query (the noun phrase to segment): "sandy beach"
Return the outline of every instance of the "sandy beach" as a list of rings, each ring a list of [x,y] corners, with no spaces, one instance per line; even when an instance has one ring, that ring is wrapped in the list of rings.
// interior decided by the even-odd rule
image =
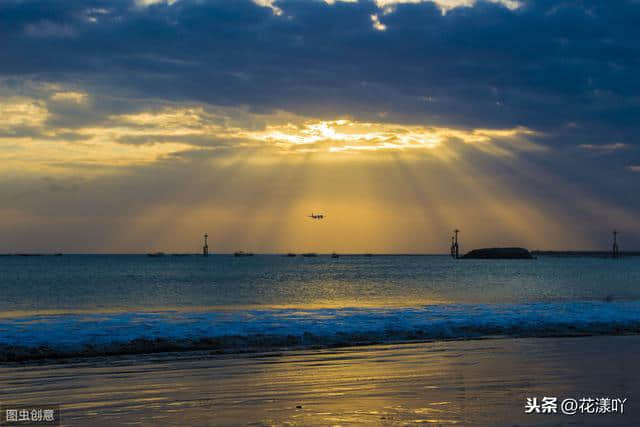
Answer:
[[[603,336],[599,337],[503,339],[400,344],[292,352],[234,355],[212,355],[200,352],[121,357],[95,358],[43,364],[5,365],[0,366],[0,401],[2,406],[60,404],[62,425],[76,426],[141,425],[416,425],[639,425],[640,417],[635,401],[639,396],[640,372],[637,365],[640,336]],[[544,397],[567,398],[606,397],[627,399],[623,414],[525,414],[526,397]]]

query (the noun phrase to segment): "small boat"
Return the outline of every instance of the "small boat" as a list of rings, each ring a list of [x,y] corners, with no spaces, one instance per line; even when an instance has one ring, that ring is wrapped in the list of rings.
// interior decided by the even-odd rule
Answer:
[[[147,256],[152,257],[160,257],[165,256],[165,253],[161,252],[156,252],[152,253],[148,253]]]
[[[304,257],[317,257],[317,254],[315,253],[305,253],[301,255]]]
[[[241,251],[234,252],[234,257],[244,257],[251,256],[255,255],[253,253],[249,253]]]
[[[336,253],[332,253],[331,256],[331,258],[339,258],[340,256],[340,255]]]

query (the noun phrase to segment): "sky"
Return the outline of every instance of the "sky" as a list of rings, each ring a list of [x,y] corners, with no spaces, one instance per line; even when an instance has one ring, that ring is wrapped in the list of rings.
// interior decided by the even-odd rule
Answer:
[[[640,129],[640,1],[488,0],[0,0],[0,252],[199,252],[203,234],[208,232],[210,251],[447,253],[452,229],[460,228],[461,251],[490,246],[522,246],[532,249],[610,249],[612,229],[619,229],[621,250],[640,249],[640,149],[637,139]],[[312,213],[324,213],[324,221],[306,217]]]

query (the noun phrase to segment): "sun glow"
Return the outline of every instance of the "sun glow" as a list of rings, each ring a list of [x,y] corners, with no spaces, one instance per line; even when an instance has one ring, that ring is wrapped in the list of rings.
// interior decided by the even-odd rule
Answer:
[[[462,147],[469,147],[493,156],[508,157],[520,151],[543,150],[530,138],[539,134],[531,129],[520,127],[508,129],[459,129],[448,127],[382,122],[360,121],[349,118],[324,120],[278,111],[266,114],[256,114],[241,110],[199,106],[177,106],[110,116],[98,125],[74,127],[60,127],[49,124],[50,112],[47,103],[27,98],[14,98],[0,105],[1,153],[4,160],[2,169],[48,170],[58,164],[67,169],[77,163],[86,171],[86,164],[106,166],[105,171],[115,165],[120,167],[158,161],[185,152],[222,152],[240,156],[243,151],[259,151],[259,155],[253,157],[262,161],[275,161],[279,157],[315,153],[317,158],[331,159],[350,158],[355,155],[368,153],[367,159],[375,152],[409,152],[449,160],[457,158]],[[89,96],[82,92],[58,91],[50,98],[53,103],[63,102],[82,106]],[[379,155],[378,160],[388,157]]]
[[[531,229],[543,229],[554,235],[563,235],[562,225],[570,222],[559,213],[545,215],[501,180],[487,173],[487,165],[518,165],[520,175],[530,173],[532,182],[547,176],[534,168],[527,172],[524,153],[548,150],[537,141],[545,135],[524,126],[500,129],[441,126],[434,124],[409,124],[341,117],[329,120],[280,111],[257,113],[245,109],[198,105],[167,104],[106,116],[103,120],[86,123],[60,122],[58,109],[84,108],[94,102],[89,94],[57,88],[53,92],[63,94],[39,100],[18,96],[0,104],[0,176],[46,183],[57,198],[69,192],[68,204],[77,199],[71,193],[88,181],[109,188],[137,188],[136,194],[174,194],[176,198],[141,206],[121,220],[130,239],[104,243],[114,248],[132,247],[152,232],[159,237],[158,246],[172,245],[176,233],[159,233],[170,222],[186,235],[198,234],[201,224],[211,221],[224,225],[216,235],[212,234],[212,242],[242,241],[247,248],[256,251],[283,250],[307,250],[309,241],[315,242],[315,251],[381,251],[426,250],[423,240],[414,240],[408,229],[436,230],[445,234],[435,240],[446,241],[450,223],[464,223],[464,203],[475,205],[474,217],[486,234],[468,235],[469,240],[488,241],[496,230],[489,225],[497,217],[511,243],[523,240],[534,245],[542,245],[549,234],[532,233]],[[321,234],[303,219],[315,205],[339,214],[340,221],[327,221]],[[599,216],[617,217],[619,224],[628,224],[632,217],[623,211],[612,212],[584,195],[580,207]],[[7,212],[5,222],[19,225],[24,217]],[[555,178],[553,184],[539,183],[544,188],[562,188],[561,181]],[[336,236],[351,236],[343,247],[336,243]],[[237,223],[237,218],[251,217],[250,225]],[[377,211],[380,202],[393,209]]]
[[[485,129],[465,130],[442,127],[385,123],[362,122],[344,119],[329,121],[321,121],[307,120],[297,124],[268,125],[264,131],[242,132],[243,137],[294,150],[302,146],[308,151],[336,153],[343,152],[405,150],[431,150],[444,147],[451,142],[461,142],[491,154],[505,156],[511,155],[516,150],[543,150],[540,146],[526,139],[526,137],[536,135],[535,131],[522,127],[510,129]],[[495,141],[509,142],[510,149]]]

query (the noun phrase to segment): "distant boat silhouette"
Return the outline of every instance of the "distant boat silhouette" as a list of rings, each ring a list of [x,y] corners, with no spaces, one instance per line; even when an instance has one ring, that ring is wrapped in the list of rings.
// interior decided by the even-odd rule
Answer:
[[[373,255],[371,253],[367,253],[362,256],[368,257],[372,257]]]
[[[332,253],[331,256],[331,258],[339,258],[340,256],[340,255],[336,253]]]
[[[315,253],[305,253],[301,255],[304,257],[315,257],[318,255]]]
[[[249,253],[241,251],[234,252],[234,257],[244,257],[251,256],[255,255],[253,253]]]
[[[152,257],[160,257],[165,256],[165,253],[161,252],[157,252],[153,253],[148,253],[147,256]]]

